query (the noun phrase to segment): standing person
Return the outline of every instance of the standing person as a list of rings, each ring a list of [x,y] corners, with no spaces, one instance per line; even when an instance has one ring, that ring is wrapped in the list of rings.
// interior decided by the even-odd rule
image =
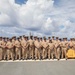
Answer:
[[[21,45],[21,42],[24,38],[21,36],[19,36],[19,41]],[[21,54],[20,52],[21,56],[21,60],[22,58],[22,44],[21,47],[21,52],[20,50]]]
[[[2,44],[2,37],[0,37],[0,62],[2,59],[2,51],[3,53]]]
[[[37,39],[37,36],[34,36],[34,40],[33,38],[34,44],[34,49],[33,47],[34,51],[33,53],[34,53],[35,60],[36,59],[35,55],[36,57],[36,52],[35,43]],[[37,57],[38,59],[38,56]]]
[[[13,49],[12,39],[8,39],[7,44],[6,42],[7,54],[7,59],[8,61],[11,57],[12,60],[14,60]]]
[[[69,42],[67,38],[65,39],[66,41],[66,49],[65,58],[67,61],[67,52],[69,48]]]
[[[51,37],[47,37],[49,38],[46,40],[47,42],[48,44],[51,39]],[[46,52],[46,56],[48,57],[48,54],[49,48]]]
[[[73,49],[75,52],[75,38],[73,38]]]
[[[52,58],[53,60],[54,58],[54,43],[52,43],[52,40],[49,40],[48,46],[49,44],[48,55],[48,59]]]
[[[26,40],[26,59],[30,58],[29,57],[29,44],[28,40],[29,40],[27,35]]]
[[[47,58],[48,52],[48,46],[45,52],[45,58]],[[47,46],[48,44],[49,40],[48,38],[48,41],[46,37],[44,37],[46,40]]]
[[[38,59],[39,56],[39,59],[41,59],[40,56],[40,45],[39,38],[36,38],[36,41],[34,42],[35,48],[35,60]]]
[[[72,49],[74,48],[74,42],[72,37],[69,42],[69,48]]]
[[[15,44],[16,50],[15,48],[16,52],[16,58],[17,60],[19,56],[19,60],[21,60],[21,44],[19,38],[17,38],[15,42]]]
[[[37,40],[37,36],[34,36],[34,40],[33,38],[34,44],[34,54],[35,60],[39,57],[37,56],[36,58],[36,53],[37,53],[36,49],[35,44]]]
[[[40,42],[40,38],[36,38],[38,39],[38,57],[40,61],[41,59],[41,49],[42,47]]]
[[[54,57],[57,58],[57,52],[55,46],[54,46]],[[54,45],[56,44],[55,36],[52,36],[52,43],[54,43]]]
[[[10,41],[8,37],[7,39],[5,47],[6,51],[7,60],[10,60],[10,49],[8,49],[8,43],[10,46]]]
[[[6,60],[6,55],[7,51],[6,46],[7,41],[5,41],[5,38],[2,38],[2,46],[1,44],[2,48],[2,55],[4,60]]]
[[[12,48],[13,51],[14,59],[16,59],[16,47],[15,46],[16,36],[12,37],[12,38],[13,50]]]
[[[33,36],[30,36],[30,38],[28,42],[29,42],[29,51],[30,53],[29,52],[30,58],[34,59],[34,45]]]
[[[44,59],[43,58],[43,41],[41,36],[40,41],[40,58]]]
[[[22,51],[22,58],[24,61],[25,57],[25,52],[26,40],[25,42],[26,37],[23,36],[21,41]]]
[[[55,55],[58,60],[60,59],[60,42],[58,37],[56,37],[55,47],[56,51],[55,49],[56,53],[56,55]]]
[[[68,45],[67,38],[63,38],[62,47],[62,59],[65,55],[65,59],[67,60],[67,56],[66,55],[68,47]]]
[[[44,38],[43,45],[43,58],[44,60],[47,56],[46,57],[47,53],[48,47],[48,42],[47,44],[46,38]]]
[[[22,57],[23,61],[25,58],[26,60],[28,55],[27,50],[27,44],[26,35],[23,40],[22,38],[21,44],[22,46]]]
[[[60,43],[59,42],[60,45],[60,59],[62,55],[62,38],[59,39]]]

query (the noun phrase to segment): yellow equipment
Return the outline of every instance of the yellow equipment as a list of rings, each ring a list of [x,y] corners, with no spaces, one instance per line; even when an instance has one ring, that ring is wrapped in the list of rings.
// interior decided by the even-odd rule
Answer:
[[[75,58],[75,50],[71,49],[69,49],[67,53],[67,58]]]

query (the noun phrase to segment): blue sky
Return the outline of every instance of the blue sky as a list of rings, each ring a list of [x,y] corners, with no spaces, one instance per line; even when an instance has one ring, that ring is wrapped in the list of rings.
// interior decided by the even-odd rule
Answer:
[[[27,0],[15,0],[15,2],[19,4],[23,4],[27,2]]]
[[[54,35],[60,37],[66,37],[70,38],[71,37],[75,37],[75,0],[1,0],[0,3],[0,36],[6,36],[11,37],[15,35],[17,36],[24,35],[29,35],[30,31],[33,35],[42,36],[52,36]]]
[[[15,0],[15,2],[19,4],[23,4],[27,2],[27,0]],[[58,6],[60,1],[61,0],[54,0],[54,4]]]

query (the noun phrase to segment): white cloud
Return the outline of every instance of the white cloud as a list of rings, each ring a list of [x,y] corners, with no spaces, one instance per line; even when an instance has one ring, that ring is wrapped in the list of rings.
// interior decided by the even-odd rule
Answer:
[[[45,36],[50,36],[54,35],[62,37],[75,37],[75,33],[73,32],[75,32],[74,28],[75,30],[75,20],[74,22],[75,16],[75,4],[74,6],[75,1],[73,0],[72,1],[68,0],[59,0],[59,1],[56,5],[56,3],[58,0],[57,1],[53,0],[29,0],[25,3],[27,4],[18,5],[20,4],[15,3],[15,0],[1,0],[0,3],[0,29],[3,30],[3,34],[0,34],[0,35],[7,36],[7,35],[10,36],[17,35],[17,36],[25,34],[28,35],[30,31],[34,35],[43,36],[47,35]]]

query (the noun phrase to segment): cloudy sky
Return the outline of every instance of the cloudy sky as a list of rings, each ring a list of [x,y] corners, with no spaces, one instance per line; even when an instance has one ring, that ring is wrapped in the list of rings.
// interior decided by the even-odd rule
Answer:
[[[30,31],[33,35],[44,36],[51,36],[53,35],[61,37],[66,37],[70,38],[71,37],[75,37],[75,0],[0,0],[0,36],[7,36],[12,37],[14,35],[18,36],[23,35],[29,35]]]

